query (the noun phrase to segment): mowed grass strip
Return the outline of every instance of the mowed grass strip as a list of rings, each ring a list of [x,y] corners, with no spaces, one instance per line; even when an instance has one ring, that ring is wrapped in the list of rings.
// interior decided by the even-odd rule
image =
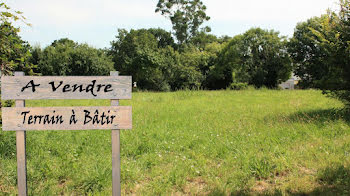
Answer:
[[[243,91],[182,91],[167,93],[158,93],[144,92],[134,93],[131,101],[121,101],[121,105],[133,105],[133,130],[122,130],[121,135],[121,169],[122,193],[128,195],[181,195],[278,194],[340,194],[345,195],[350,193],[350,114],[344,110],[341,102],[325,97],[320,91],[308,90],[283,91],[271,90],[247,90]],[[37,131],[27,132],[28,189],[30,195],[110,195],[112,187],[111,166],[111,136],[109,130],[91,131]],[[16,153],[15,132],[2,132],[0,134],[0,195],[11,195],[17,193],[16,180]],[[53,106],[95,106],[110,105],[110,100],[45,100],[41,101],[27,101],[26,106],[38,107]]]

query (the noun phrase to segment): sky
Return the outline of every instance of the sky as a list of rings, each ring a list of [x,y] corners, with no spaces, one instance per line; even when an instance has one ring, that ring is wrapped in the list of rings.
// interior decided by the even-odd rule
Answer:
[[[111,40],[115,40],[118,28],[130,29],[149,28],[162,28],[171,32],[171,25],[170,20],[155,12],[156,5],[159,0],[29,0],[4,0],[8,5],[15,10],[22,11],[28,22],[32,24],[31,28],[22,24],[16,25],[22,28],[20,34],[23,40],[27,41],[32,45],[39,45],[44,48],[55,40],[62,38],[68,38],[81,43],[87,43],[92,46],[98,48],[109,48]],[[335,10],[338,8],[338,0],[202,0],[207,7],[206,14],[212,18],[203,24],[212,28],[212,34],[219,36],[225,35],[232,36],[243,33],[253,27],[260,27],[266,29],[273,29],[280,32],[281,35],[291,37],[298,22],[306,21],[309,18],[326,13],[328,8]]]

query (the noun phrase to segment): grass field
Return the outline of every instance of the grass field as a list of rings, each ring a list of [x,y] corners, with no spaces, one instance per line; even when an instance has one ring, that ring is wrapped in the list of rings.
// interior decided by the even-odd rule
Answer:
[[[121,165],[122,194],[147,195],[256,195],[301,195],[305,194],[316,195],[350,195],[350,114],[342,110],[342,102],[325,97],[320,91],[309,90],[303,91],[246,90],[242,91],[182,91],[170,93],[133,93],[132,101],[121,101],[121,105],[133,105],[133,131],[123,130],[121,134]],[[51,131],[27,132],[28,185],[29,195],[111,195],[111,157],[110,130],[104,131]],[[14,132],[0,132],[0,195],[16,195],[16,148]],[[91,101],[85,100],[71,101],[56,100],[58,101],[27,101],[27,106],[75,106],[110,105],[108,100]]]

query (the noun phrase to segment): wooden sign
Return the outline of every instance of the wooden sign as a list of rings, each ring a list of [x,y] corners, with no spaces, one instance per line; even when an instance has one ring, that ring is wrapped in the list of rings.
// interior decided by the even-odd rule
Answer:
[[[3,130],[6,131],[31,130],[79,130],[124,129],[132,129],[132,114],[130,106],[109,106],[105,107],[56,107],[34,108],[31,107],[15,108],[4,107],[2,111],[3,121]]]
[[[1,80],[2,86],[1,84],[2,100],[17,99],[25,100],[28,99],[131,99],[131,91],[132,80],[130,76],[41,76],[3,76]]]
[[[72,77],[48,76],[40,77],[24,76],[24,72],[15,72],[15,76],[2,76],[1,81],[2,100],[15,99],[16,104],[16,108],[6,107],[2,107],[2,130],[7,131],[16,131],[17,164],[18,186],[18,195],[23,196],[27,196],[26,165],[26,130],[84,130],[111,129],[112,157],[112,196],[121,196],[120,175],[120,129],[132,129],[132,111],[131,106],[119,106],[119,99],[131,99],[131,91],[132,80],[130,76],[118,76],[118,72],[111,72],[111,76],[94,76],[84,77],[80,76]],[[25,107],[25,99],[110,99],[112,106],[80,107]]]

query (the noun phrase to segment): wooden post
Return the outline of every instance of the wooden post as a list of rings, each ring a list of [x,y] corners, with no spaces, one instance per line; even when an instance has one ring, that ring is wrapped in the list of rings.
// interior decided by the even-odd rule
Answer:
[[[120,171],[120,130],[116,129],[117,130],[111,130],[111,134],[112,152],[112,195],[115,196],[120,196],[121,194]],[[118,106],[119,104],[119,100],[111,100],[111,106]],[[118,76],[119,73],[116,71],[114,71],[109,73],[112,76]]]
[[[16,131],[16,137],[17,157],[17,168],[18,180],[17,178],[18,186],[18,195],[21,196],[26,196],[27,194],[27,190],[26,171],[26,131]],[[15,106],[18,107],[25,107],[25,101],[23,100],[15,100]],[[15,72],[14,76],[24,76],[24,72]]]

